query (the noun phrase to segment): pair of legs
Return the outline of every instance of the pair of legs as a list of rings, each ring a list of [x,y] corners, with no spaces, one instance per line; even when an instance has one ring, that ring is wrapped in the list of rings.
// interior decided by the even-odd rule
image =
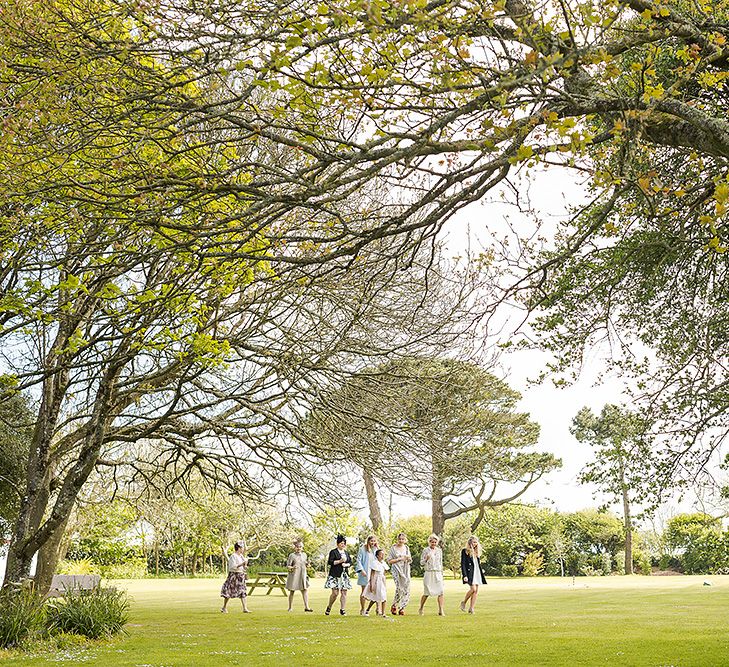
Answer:
[[[378,602],[374,601],[370,601],[366,611],[369,612],[372,606],[376,606],[376,612],[378,616],[385,616],[386,601]]]
[[[395,595],[391,609],[391,612],[394,616],[395,614],[404,615],[404,610],[409,602],[410,590],[410,584],[409,580],[402,580],[394,577],[395,579]]]
[[[327,613],[330,611],[336,600],[339,595],[340,597],[340,612],[344,612],[346,603],[347,593],[346,589],[333,589],[332,588],[327,607]]]
[[[365,591],[367,587],[367,584],[361,586],[360,598],[360,614],[361,614],[365,611],[366,603],[367,605],[367,600],[364,596]]]
[[[469,609],[469,613],[473,614],[478,594],[479,584],[471,584],[469,588],[461,605],[461,610],[465,611],[466,604],[470,602]]]
[[[247,607],[246,596],[240,597],[242,605],[243,611],[245,613],[250,613],[250,611]],[[223,605],[220,612],[227,613],[227,606],[230,598],[223,598],[224,600]]]
[[[444,594],[437,595],[438,611],[439,615],[443,616],[444,614],[443,608],[444,600]],[[427,595],[422,595],[420,601],[419,614],[422,615],[423,613],[424,606],[429,596]]]
[[[306,589],[301,590],[303,599],[305,611],[310,611],[308,599],[308,590]],[[288,604],[288,612],[292,611],[293,602],[295,590],[289,591]]]

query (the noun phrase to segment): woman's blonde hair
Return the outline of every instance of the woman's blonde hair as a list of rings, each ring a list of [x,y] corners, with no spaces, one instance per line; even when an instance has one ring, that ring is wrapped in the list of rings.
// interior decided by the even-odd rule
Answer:
[[[477,537],[472,535],[468,539],[466,547],[466,552],[469,557],[474,555],[479,559],[481,555],[481,548]],[[476,548],[473,548],[474,544]]]
[[[364,546],[365,550],[369,552],[373,552],[372,551],[370,547],[370,541],[373,540],[377,541],[377,539],[375,535],[369,535],[366,540]]]

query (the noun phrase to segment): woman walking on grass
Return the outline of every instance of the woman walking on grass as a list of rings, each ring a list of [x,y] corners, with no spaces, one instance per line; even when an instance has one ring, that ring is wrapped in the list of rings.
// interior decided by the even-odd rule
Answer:
[[[288,611],[291,613],[295,591],[300,590],[303,598],[305,613],[314,611],[309,607],[308,596],[309,581],[307,571],[307,556],[303,549],[303,543],[301,539],[297,539],[293,542],[294,552],[289,555],[287,562],[288,574],[286,584],[286,588],[289,592],[288,603]]]
[[[227,607],[229,599],[239,597],[241,601],[244,613],[249,613],[246,601],[247,596],[246,585],[246,571],[249,559],[245,555],[246,550],[244,542],[236,542],[234,546],[234,551],[230,556],[228,560],[228,576],[221,589],[220,596],[224,598],[223,605],[221,609],[221,613],[228,613]]]
[[[481,549],[478,540],[475,536],[471,536],[468,540],[466,548],[462,549],[461,556],[461,570],[463,583],[468,585],[469,589],[464,599],[460,604],[461,611],[466,612],[466,604],[470,601],[468,613],[473,615],[478,593],[479,586],[487,583],[484,570],[480,562]]]
[[[390,549],[387,561],[391,567],[391,571],[395,585],[395,594],[392,606],[390,610],[393,615],[405,615],[405,608],[408,604],[410,599],[410,591],[411,575],[410,566],[412,559],[409,548],[407,544],[407,536],[402,532],[397,535],[397,541]]]
[[[357,583],[361,587],[360,600],[360,615],[365,615],[365,609],[366,599],[364,596],[365,591],[369,583],[369,576],[371,564],[375,559],[374,555],[378,547],[378,543],[377,539],[374,535],[370,535],[363,546],[359,549],[355,569],[358,575]]]
[[[423,616],[425,603],[430,596],[437,596],[438,608],[438,615],[445,616],[443,608],[444,597],[443,559],[442,550],[438,545],[440,539],[436,534],[431,534],[428,540],[428,546],[423,550],[420,561],[424,569],[424,577],[423,579],[424,591],[420,601],[419,614]]]
[[[328,558],[329,571],[325,585],[325,589],[332,589],[325,614],[329,615],[332,607],[338,596],[340,596],[340,615],[346,615],[345,607],[346,603],[347,591],[351,589],[351,584],[348,573],[348,569],[352,563],[351,555],[346,551],[346,539],[339,534],[336,538],[336,548],[330,551]]]

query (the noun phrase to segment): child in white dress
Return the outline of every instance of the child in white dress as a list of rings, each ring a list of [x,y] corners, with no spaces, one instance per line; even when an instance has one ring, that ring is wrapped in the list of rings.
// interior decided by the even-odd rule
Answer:
[[[384,551],[378,548],[375,554],[375,559],[370,562],[370,571],[369,582],[363,594],[364,598],[371,601],[364,615],[368,615],[373,605],[376,605],[376,612],[378,616],[385,617],[386,597],[387,598],[385,572],[390,568],[384,559]]]

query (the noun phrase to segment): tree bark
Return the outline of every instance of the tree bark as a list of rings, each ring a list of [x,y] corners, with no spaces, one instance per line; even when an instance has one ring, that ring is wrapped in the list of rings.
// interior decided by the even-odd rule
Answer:
[[[363,477],[369,508],[371,522],[374,534],[380,532],[383,526],[383,521],[381,512],[379,506],[375,484],[373,476],[368,469],[363,468]]]
[[[39,549],[35,576],[34,581],[36,591],[44,596],[50,589],[53,576],[56,572],[57,567],[63,551],[63,540],[70,517],[70,514],[53,532],[48,540]]]
[[[632,523],[630,511],[630,507],[627,488],[623,485],[622,493],[623,499],[624,518],[625,538],[625,574],[633,574],[632,540]]]
[[[432,479],[432,488],[431,492],[432,502],[432,527],[433,533],[442,537],[442,535],[445,523],[445,516],[443,508],[443,491],[441,481],[434,475]]]

